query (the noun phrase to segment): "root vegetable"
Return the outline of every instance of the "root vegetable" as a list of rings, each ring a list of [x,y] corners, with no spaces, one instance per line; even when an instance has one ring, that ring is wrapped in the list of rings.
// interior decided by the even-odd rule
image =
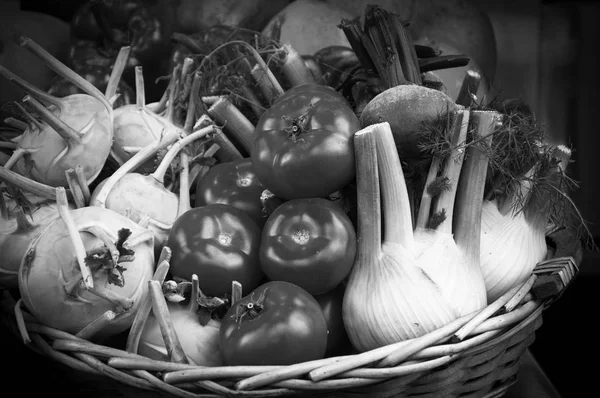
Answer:
[[[130,327],[137,309],[148,293],[147,283],[153,275],[154,265],[153,234],[115,211],[94,207],[87,207],[71,210],[67,208],[64,188],[58,187],[56,199],[60,215],[47,225],[43,232],[32,241],[23,259],[19,272],[19,291],[27,308],[39,322],[57,329],[76,334],[110,310],[116,313],[116,317],[94,335],[96,339],[107,337],[123,331]]]
[[[75,94],[60,99],[48,94],[25,81],[0,65],[0,74],[22,88],[30,94],[25,97],[26,102],[31,105],[42,121],[33,124],[17,139],[17,148],[4,166],[9,170],[19,161],[18,171],[28,170],[34,180],[53,186],[67,186],[65,171],[79,165],[83,167],[85,177],[88,184],[94,181],[99,174],[108,157],[113,137],[112,120],[112,107],[95,87],[67,67],[30,39],[21,38],[22,44],[58,73],[82,88],[88,94]]]

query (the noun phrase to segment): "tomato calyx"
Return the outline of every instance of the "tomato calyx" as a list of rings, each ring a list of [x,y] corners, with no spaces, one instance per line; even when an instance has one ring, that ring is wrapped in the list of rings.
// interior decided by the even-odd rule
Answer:
[[[305,141],[301,138],[297,137],[306,131],[307,131],[311,118],[312,111],[315,109],[314,104],[311,102],[305,111],[297,117],[293,118],[286,115],[282,116],[283,120],[290,124],[282,130],[287,133],[288,137],[291,138],[294,143]]]
[[[241,320],[247,317],[251,319],[256,317],[262,312],[264,308],[263,304],[266,298],[266,295],[269,289],[267,287],[256,300],[254,297],[254,293],[250,298],[250,302],[245,302],[239,303],[237,307],[234,315],[232,315],[232,319],[236,319],[235,320],[238,325],[243,321]]]

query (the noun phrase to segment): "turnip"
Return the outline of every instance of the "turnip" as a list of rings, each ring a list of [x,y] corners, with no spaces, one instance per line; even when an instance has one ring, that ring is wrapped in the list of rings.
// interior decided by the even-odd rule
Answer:
[[[40,323],[74,334],[92,326],[96,334],[85,333],[90,338],[101,339],[123,331],[130,327],[137,310],[147,295],[148,285],[154,270],[153,236],[151,232],[112,210],[95,207],[85,207],[73,210],[68,209],[64,187],[56,187],[56,200],[60,216],[51,221],[41,234],[32,241],[21,263],[19,274],[19,290],[25,306]],[[110,310],[115,314],[114,318],[106,317]]]
[[[27,171],[33,179],[51,186],[67,186],[65,170],[81,165],[88,184],[94,181],[99,174],[109,155],[113,137],[112,120],[112,106],[97,88],[55,58],[30,39],[22,36],[21,45],[43,60],[49,67],[82,89],[87,94],[75,94],[62,98],[55,97],[26,82],[0,65],[0,74],[15,83],[29,93],[24,99],[42,120],[33,123],[16,139],[17,147],[5,165],[9,170],[18,163],[17,171]]]

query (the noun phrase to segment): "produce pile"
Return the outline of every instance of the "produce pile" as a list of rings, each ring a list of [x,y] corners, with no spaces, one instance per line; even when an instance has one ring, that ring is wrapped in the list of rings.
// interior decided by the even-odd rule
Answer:
[[[330,44],[311,54],[301,54],[281,37],[286,28],[285,12],[275,15],[264,32],[227,24],[204,26],[195,32],[173,32],[167,49],[152,44],[147,37],[159,38],[159,23],[141,3],[130,2],[88,2],[76,15],[72,32],[74,57],[67,66],[30,38],[22,36],[19,44],[57,74],[51,87],[40,88],[19,77],[19,71],[0,66],[0,75],[26,92],[22,100],[4,103],[4,109],[12,112],[0,134],[0,253],[0,281],[9,313],[14,311],[23,340],[41,338],[27,330],[39,324],[88,340],[155,359],[204,366],[241,365],[285,365],[362,352],[424,335],[466,315],[473,314],[528,279],[537,263],[557,254],[552,237],[559,232],[586,243],[586,226],[568,195],[577,185],[567,174],[572,149],[548,136],[527,105],[517,100],[477,96],[482,79],[480,71],[468,69],[456,99],[447,94],[446,83],[435,71],[469,66],[470,54],[445,54],[412,40],[408,21],[380,6],[366,6],[363,19],[341,18],[335,26],[349,45]],[[133,37],[115,28],[121,17],[139,34]],[[122,4],[129,4],[144,23],[141,29]],[[92,17],[98,31],[78,28]]]

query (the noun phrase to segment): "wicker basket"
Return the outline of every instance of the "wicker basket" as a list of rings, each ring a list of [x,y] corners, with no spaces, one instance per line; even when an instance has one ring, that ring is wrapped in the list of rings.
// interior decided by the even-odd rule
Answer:
[[[534,339],[536,330],[542,325],[542,313],[561,294],[578,272],[577,261],[571,256],[561,256],[539,263],[529,279],[477,313],[459,319],[422,337],[382,347],[365,353],[324,359],[286,366],[203,367],[164,361],[153,360],[114,347],[95,344],[70,334],[39,324],[7,291],[3,292],[0,315],[4,325],[22,337],[33,350],[73,369],[75,373],[93,379],[101,378],[103,383],[94,383],[94,389],[123,391],[123,396],[152,397],[234,397],[315,396],[338,397],[500,397],[516,382],[521,356]],[[553,255],[562,255],[564,251],[557,250]]]

